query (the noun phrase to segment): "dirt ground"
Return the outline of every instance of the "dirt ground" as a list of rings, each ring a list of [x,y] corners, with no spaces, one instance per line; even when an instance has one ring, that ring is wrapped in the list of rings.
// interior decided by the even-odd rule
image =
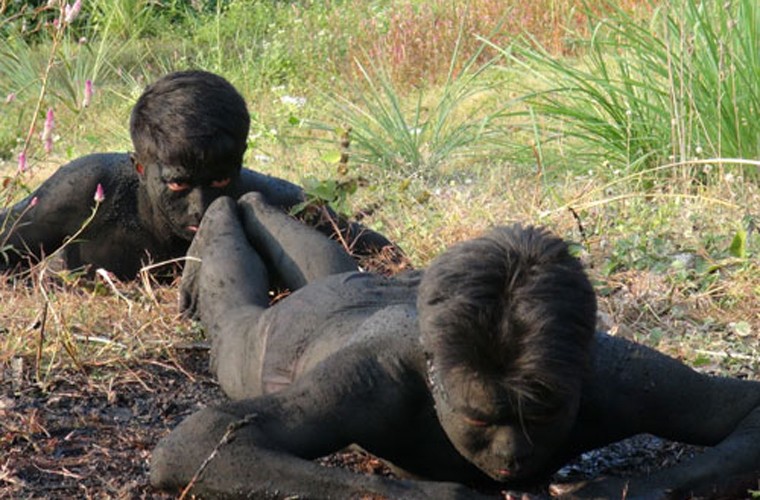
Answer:
[[[0,442],[0,498],[114,498],[133,499],[174,497],[154,490],[148,485],[148,467],[151,451],[159,439],[188,415],[204,407],[224,400],[224,395],[207,370],[207,350],[196,347],[178,349],[176,359],[141,361],[139,366],[119,365],[103,366],[87,374],[74,371],[62,374],[50,382],[45,392],[32,383],[33,374],[24,366],[11,366],[3,372],[0,384],[0,417],[3,431]],[[644,436],[587,454],[558,472],[559,479],[574,480],[604,473],[631,473],[669,464],[693,453],[691,448]],[[370,456],[352,452],[333,455],[321,460],[326,465],[349,467],[360,472],[389,474],[381,462]]]
[[[1,375],[0,417],[3,421],[3,433],[0,438],[0,498],[172,498],[150,489],[147,475],[150,452],[160,437],[191,413],[203,407],[223,400],[223,394],[208,372],[205,351],[181,350],[176,361],[141,361],[139,367],[121,366],[102,366],[95,375],[72,372],[59,375],[44,392],[31,383],[33,373],[23,367],[13,367]]]

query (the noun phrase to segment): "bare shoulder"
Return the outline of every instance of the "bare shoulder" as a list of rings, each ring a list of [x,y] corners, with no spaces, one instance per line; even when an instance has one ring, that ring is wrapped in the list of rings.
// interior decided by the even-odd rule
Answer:
[[[287,180],[248,169],[243,168],[241,172],[241,182],[239,195],[254,191],[262,193],[269,204],[284,208],[288,208],[303,201],[303,191],[301,187]]]
[[[92,197],[98,184],[112,192],[116,191],[118,185],[131,184],[137,181],[136,176],[132,168],[129,155],[125,153],[98,153],[81,157],[59,167],[40,187],[39,196],[48,195],[53,196],[56,201],[65,203],[69,199],[82,199]]]

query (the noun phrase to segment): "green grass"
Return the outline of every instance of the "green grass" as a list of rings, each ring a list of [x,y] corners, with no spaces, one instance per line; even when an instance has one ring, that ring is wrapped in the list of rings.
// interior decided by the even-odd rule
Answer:
[[[187,2],[91,1],[53,50],[51,31],[21,32],[21,19],[0,25],[0,97],[15,93],[14,101],[0,104],[0,200],[7,206],[69,159],[92,151],[129,150],[127,123],[130,108],[146,84],[166,72],[195,67],[220,72],[246,96],[253,119],[246,165],[297,182],[311,176],[315,191],[327,189],[342,175],[335,171],[340,129],[352,126],[348,176],[369,182],[340,200],[349,213],[372,209],[365,223],[397,241],[421,267],[445,247],[495,225],[519,221],[544,224],[575,242],[598,287],[602,309],[613,327],[692,361],[706,356],[735,370],[727,359],[698,352],[740,352],[755,368],[760,364],[756,337],[740,333],[760,331],[758,272],[760,190],[758,186],[758,81],[757,39],[758,7],[750,0],[733,0],[726,9],[699,8],[690,0],[658,4],[626,2],[626,10],[580,11],[575,2],[510,3],[505,21],[501,2],[474,0],[468,13],[440,1],[423,5],[412,0],[375,0],[371,2],[209,2],[199,11]],[[92,288],[77,281],[58,287],[45,280],[45,288],[0,284],[0,323],[9,332],[1,342],[3,366],[15,356],[31,356],[44,374],[66,365],[97,363],[98,352],[71,332],[99,333],[127,307],[118,340],[132,332],[137,338],[136,357],[145,355],[140,324],[157,325],[164,339],[190,335],[191,326],[171,315],[174,289],[100,281]],[[56,110],[56,139],[51,156],[44,153],[38,132],[48,106]],[[48,306],[50,317],[45,338],[26,343],[27,329]],[[512,61],[497,72],[489,61],[499,53],[483,46],[480,36],[488,36]],[[29,172],[16,173],[16,159],[29,135]],[[94,80],[96,93],[89,108],[80,107],[85,80]],[[433,55],[409,41],[425,34],[438,51]],[[28,133],[38,105],[36,131]],[[318,122],[329,133],[306,126]],[[401,12],[409,22],[393,23]],[[28,27],[39,17],[27,14]],[[51,60],[49,79],[42,79]]]
[[[350,95],[330,95],[331,122],[340,124],[334,127],[324,122],[311,122],[310,127],[321,130],[350,129],[352,161],[367,166],[366,175],[374,180],[422,178],[431,181],[440,176],[443,165],[461,163],[464,159],[474,163],[479,158],[487,158],[491,152],[488,148],[490,139],[498,133],[500,109],[485,109],[494,102],[481,98],[494,88],[483,76],[494,62],[478,63],[483,49],[475,52],[459,69],[459,44],[452,54],[448,75],[434,97],[427,96],[422,88],[406,96],[394,85],[389,75],[377,65],[367,68],[357,64],[363,80]],[[408,96],[413,99],[411,106],[407,106]]]
[[[537,92],[526,89],[525,99],[537,113],[556,119],[551,128],[582,143],[579,152],[616,163],[626,170],[646,169],[667,162],[681,162],[699,158],[757,158],[760,154],[760,125],[755,118],[760,110],[760,7],[752,0],[735,0],[727,2],[702,2],[695,0],[680,0],[659,4],[646,21],[608,3],[608,15],[595,17],[589,12],[590,36],[578,39],[586,48],[576,60],[560,59],[543,48],[527,33],[527,43],[515,45],[510,53],[512,63],[545,82]],[[747,168],[744,175],[758,180],[757,169]]]

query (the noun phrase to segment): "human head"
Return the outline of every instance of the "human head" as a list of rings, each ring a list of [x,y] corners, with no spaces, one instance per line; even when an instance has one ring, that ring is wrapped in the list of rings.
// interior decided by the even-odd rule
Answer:
[[[587,368],[589,345],[595,329],[596,303],[593,289],[579,261],[570,255],[566,243],[543,229],[515,225],[495,229],[486,235],[454,246],[435,259],[422,278],[417,301],[422,344],[428,358],[430,383],[440,422],[453,444],[462,455],[488,475],[497,480],[515,479],[539,472],[548,465],[552,453],[568,435],[577,414],[582,378]]]
[[[244,99],[228,81],[217,75],[202,71],[181,71],[166,75],[147,87],[133,108],[130,121],[130,131],[134,149],[133,162],[147,191],[150,202],[177,235],[191,239],[205,210],[211,202],[219,196],[233,192],[237,185],[247,142],[250,120]]]

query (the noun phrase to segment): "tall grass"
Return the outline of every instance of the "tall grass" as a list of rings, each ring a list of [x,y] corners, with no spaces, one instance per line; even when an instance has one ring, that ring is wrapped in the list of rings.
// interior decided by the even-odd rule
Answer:
[[[536,0],[529,2],[514,0],[470,0],[466,2],[454,2],[447,0],[433,0],[422,2],[414,0],[403,0],[391,2],[377,2],[371,13],[360,20],[360,28],[351,38],[351,54],[357,54],[364,67],[372,62],[383,61],[387,72],[394,84],[411,86],[443,82],[448,73],[451,54],[457,46],[462,64],[478,51],[487,57],[493,56],[483,52],[477,36],[487,36],[495,45],[506,46],[523,32],[531,33],[539,44],[555,55],[571,55],[577,48],[573,38],[567,36],[568,29],[586,31],[586,13],[579,8],[582,0]],[[617,5],[626,11],[631,11],[644,1],[638,0],[620,0]],[[459,36],[460,29],[465,36]],[[350,73],[354,68],[346,68]]]
[[[439,173],[442,164],[454,164],[462,158],[482,157],[488,154],[489,138],[497,133],[498,110],[486,109],[490,102],[481,98],[491,87],[483,77],[483,73],[492,66],[493,60],[479,65],[482,49],[474,53],[463,64],[458,60],[460,45],[456,44],[451,58],[447,78],[437,95],[427,96],[422,88],[418,89],[413,105],[406,106],[400,89],[395,86],[390,75],[377,65],[368,68],[356,63],[365,82],[350,96],[336,95],[331,98],[333,120],[339,128],[350,128],[352,162],[376,167],[374,172],[369,172],[370,177],[405,179],[416,177],[430,180]],[[334,129],[335,125],[323,122],[310,123],[316,129]]]
[[[643,23],[611,3],[607,4],[609,16],[595,18],[584,56],[574,62],[558,58],[526,34],[526,41],[511,49],[511,62],[529,72],[546,86],[543,90],[527,92],[525,100],[539,113],[557,120],[555,130],[579,140],[583,151],[634,170],[649,168],[664,162],[687,161],[698,157],[757,158],[760,154],[760,56],[760,7],[755,0],[732,0],[725,2],[678,0],[663,4],[653,11],[651,21]],[[750,169],[747,174],[760,178]]]

